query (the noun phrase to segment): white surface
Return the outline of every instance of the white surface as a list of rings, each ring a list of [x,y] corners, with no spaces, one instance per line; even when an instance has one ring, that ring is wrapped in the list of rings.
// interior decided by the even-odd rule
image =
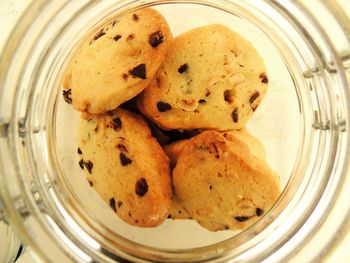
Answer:
[[[0,39],[0,50],[2,50],[5,40],[10,33],[19,15],[22,13],[26,6],[30,1],[28,0],[0,0],[0,26],[1,30]],[[346,239],[343,243],[337,250],[337,251],[327,262],[346,262],[349,255],[350,239],[350,235],[348,235]],[[24,263],[30,263],[31,261],[28,255],[23,255],[19,261],[19,262]],[[350,13],[349,0],[339,0],[345,8],[347,5]]]

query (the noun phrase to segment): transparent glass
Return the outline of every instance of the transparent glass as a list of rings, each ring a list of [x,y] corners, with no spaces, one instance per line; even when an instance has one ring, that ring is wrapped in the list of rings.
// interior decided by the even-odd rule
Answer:
[[[122,1],[37,1],[32,4],[17,25],[4,51],[0,68],[0,136],[0,178],[1,202],[7,217],[37,260],[56,262],[109,262],[116,260],[168,262],[224,261],[283,261],[300,258],[313,260],[324,255],[335,244],[340,232],[346,232],[350,205],[348,201],[350,181],[348,173],[349,151],[348,127],[349,123],[349,35],[345,29],[348,22],[344,22],[336,6],[318,1],[310,8],[297,1],[227,1],[223,0],[205,1]],[[144,229],[128,225],[118,219],[90,187],[79,169],[76,151],[77,146],[76,131],[79,114],[63,101],[60,90],[62,77],[71,57],[83,39],[91,37],[95,30],[114,18],[151,4],[165,16],[175,36],[189,29],[206,24],[219,23],[226,25],[246,38],[255,46],[263,58],[268,71],[270,84],[267,96],[247,127],[265,145],[268,163],[281,177],[283,193],[273,208],[253,226],[242,232],[223,231],[214,233],[205,230],[191,220],[179,221],[168,220],[160,227]],[[323,9],[338,35],[335,39],[312,9],[318,6]],[[314,246],[313,254],[302,252]]]

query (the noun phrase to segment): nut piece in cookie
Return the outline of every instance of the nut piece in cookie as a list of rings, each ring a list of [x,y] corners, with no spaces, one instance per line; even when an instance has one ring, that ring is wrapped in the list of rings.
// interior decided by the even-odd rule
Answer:
[[[170,130],[175,129],[183,130],[198,129],[213,129],[222,131],[242,128],[258,108],[268,88],[268,77],[262,60],[253,45],[236,33],[224,26],[215,24],[194,29],[176,37],[169,45],[168,51],[156,77],[138,98],[138,107],[142,113],[152,120],[161,128]]]
[[[81,119],[79,130],[79,140],[78,153],[80,160],[79,164],[85,173],[89,183],[120,218],[130,224],[143,227],[150,227],[159,225],[166,219],[170,211],[172,194],[169,161],[162,148],[152,136],[147,124],[141,116],[122,109],[118,109],[107,114],[89,116],[87,120]]]
[[[172,172],[175,194],[180,203],[191,217],[208,230],[215,231],[227,229],[235,230],[246,228],[254,223],[270,209],[280,195],[279,177],[270,169],[263,158],[263,152],[259,150],[254,152],[242,139],[245,135],[237,135],[237,133],[226,133],[222,133],[215,131],[206,131],[186,141],[178,155],[175,167]],[[250,144],[254,145],[254,139],[250,139]]]
[[[172,35],[169,27],[163,16],[158,12],[151,8],[144,8],[123,16],[117,21],[112,21],[101,29],[98,29],[81,47],[75,55],[67,71],[65,78],[63,82],[65,89],[70,90],[71,96],[65,96],[66,101],[72,104],[75,109],[93,114],[103,113],[116,108],[123,103],[138,95],[150,82],[154,77],[164,58],[169,43],[172,39]]]

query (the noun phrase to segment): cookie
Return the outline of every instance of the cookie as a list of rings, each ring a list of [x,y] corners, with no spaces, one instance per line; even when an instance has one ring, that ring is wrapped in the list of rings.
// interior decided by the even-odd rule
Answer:
[[[172,170],[175,167],[177,159],[180,153],[187,142],[187,140],[179,140],[164,147],[164,150],[170,161],[170,166]],[[172,199],[172,203],[170,212],[168,218],[177,219],[192,219],[178,199],[175,194],[173,194]]]
[[[268,77],[262,60],[252,44],[225,26],[215,24],[194,29],[175,38],[169,45],[168,52],[161,67],[158,72],[156,77],[138,98],[138,106],[141,112],[150,118],[161,127],[165,129],[214,129],[222,131],[242,128],[250,118],[261,102],[268,88]]]
[[[160,146],[152,136],[150,130],[142,117],[122,109],[118,109],[103,115],[95,115],[86,120],[81,120],[79,131],[79,144],[78,153],[80,158],[79,165],[85,172],[88,181],[121,219],[130,224],[143,227],[157,226],[167,218],[170,210],[172,193],[169,160]]]
[[[156,10],[149,8],[145,8],[126,15],[110,23],[103,28],[96,31],[94,35],[84,43],[73,59],[72,63],[69,67],[63,82],[64,88],[71,93],[71,102],[75,109],[88,112],[94,114],[102,113],[116,108],[124,102],[134,97],[144,89],[153,78],[161,63],[167,50],[168,42],[172,39],[172,35],[168,25],[164,18]]]
[[[192,218],[208,230],[215,231],[229,229],[234,230],[246,228],[254,223],[269,210],[278,198],[280,193],[279,178],[268,166],[263,159],[252,154],[248,146],[231,134],[230,140],[225,138],[224,134],[216,131],[206,131],[189,140],[181,150],[172,173],[173,183],[175,193],[180,203]]]

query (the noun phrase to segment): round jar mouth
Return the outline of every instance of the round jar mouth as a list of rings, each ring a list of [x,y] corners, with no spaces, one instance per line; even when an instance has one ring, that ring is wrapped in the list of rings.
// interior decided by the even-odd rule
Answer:
[[[340,199],[346,186],[350,184],[347,174],[349,144],[348,140],[349,106],[349,96],[343,64],[327,37],[307,10],[303,10],[301,3],[262,1],[252,4],[241,1],[134,1],[126,0],[113,3],[90,1],[84,4],[68,1],[57,3],[36,2],[26,12],[10,39],[4,53],[1,65],[0,78],[3,88],[0,93],[1,154],[0,159],[1,174],[0,179],[1,197],[9,220],[20,233],[23,240],[41,259],[54,261],[61,258],[81,262],[117,260],[169,262],[224,261],[260,261],[268,258],[274,260],[287,259],[312,240],[328,222],[331,210]],[[269,96],[247,127],[265,144],[270,163],[281,176],[283,192],[274,207],[253,226],[239,233],[230,232],[210,233],[196,227],[168,222],[159,228],[146,230],[127,226],[115,219],[89,187],[87,182],[77,170],[75,125],[80,115],[72,113],[72,109],[64,103],[60,92],[63,73],[81,40],[113,18],[146,6],[157,7],[173,27],[175,36],[185,30],[208,23],[226,23],[253,43],[265,61],[271,80]],[[340,220],[335,224],[334,233],[340,230],[344,220]],[[334,241],[330,239],[318,248],[319,252]],[[312,257],[323,255],[315,252]]]

